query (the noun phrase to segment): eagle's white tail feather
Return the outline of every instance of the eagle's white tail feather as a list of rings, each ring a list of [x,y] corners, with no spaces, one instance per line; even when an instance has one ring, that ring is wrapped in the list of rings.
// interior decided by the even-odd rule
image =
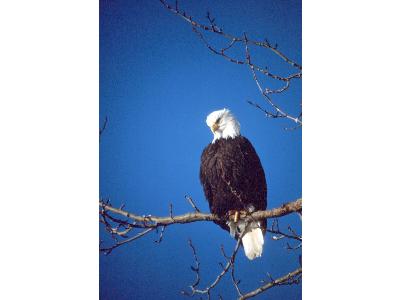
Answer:
[[[259,227],[256,228],[250,228],[248,232],[244,234],[243,238],[242,236],[242,241],[245,253],[248,259],[252,260],[257,257],[261,257],[263,249],[264,239],[262,231]]]

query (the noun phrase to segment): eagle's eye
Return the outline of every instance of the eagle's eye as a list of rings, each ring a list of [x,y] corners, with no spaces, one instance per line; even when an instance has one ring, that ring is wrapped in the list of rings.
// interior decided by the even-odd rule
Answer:
[[[216,123],[219,123],[221,119],[221,117],[219,117],[216,121]]]

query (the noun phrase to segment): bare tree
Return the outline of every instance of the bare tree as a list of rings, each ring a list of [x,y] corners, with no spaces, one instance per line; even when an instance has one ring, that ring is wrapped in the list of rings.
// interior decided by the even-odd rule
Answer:
[[[178,0],[172,5],[163,0],[159,0],[166,9],[180,17],[190,25],[197,36],[212,53],[221,57],[232,63],[247,66],[267,108],[252,101],[247,102],[264,113],[267,118],[284,118],[296,123],[291,129],[296,129],[302,126],[301,100],[298,104],[299,112],[295,115],[289,114],[286,110],[275,102],[273,98],[275,94],[282,94],[290,88],[292,81],[302,79],[302,66],[288,57],[278,49],[277,45],[273,45],[267,40],[261,41],[253,40],[245,33],[241,36],[236,36],[228,33],[219,26],[209,12],[206,14],[207,24],[200,23],[179,7]],[[100,251],[108,256],[117,248],[149,235],[152,232],[157,234],[156,244],[162,242],[166,228],[175,225],[182,225],[194,222],[233,221],[234,215],[228,215],[224,217],[201,212],[195,202],[189,195],[186,198],[193,211],[179,215],[174,215],[172,203],[169,207],[167,216],[140,215],[124,210],[124,205],[117,207],[113,206],[108,199],[100,199],[99,208],[100,221],[111,237],[113,242],[107,245],[100,240]],[[225,275],[229,274],[239,299],[246,299],[254,297],[273,287],[300,283],[302,274],[301,257],[299,255],[299,266],[292,271],[275,279],[269,274],[259,287],[251,291],[244,292],[240,287],[240,281],[237,277],[235,266],[236,255],[241,246],[242,232],[229,256],[222,245],[220,251],[226,262],[221,265],[222,271],[216,275],[213,281],[201,288],[200,260],[193,242],[189,239],[188,243],[193,255],[194,264],[191,268],[195,277],[194,282],[189,285],[189,289],[181,292],[184,296],[205,295],[209,300],[213,290]],[[294,251],[302,247],[302,237],[289,226],[283,231],[279,226],[279,220],[289,214],[298,214],[301,222],[302,199],[300,198],[275,208],[262,211],[249,212],[241,211],[240,219],[245,221],[256,220],[273,219],[272,225],[266,228],[274,241],[287,239],[286,249]],[[253,61],[250,51],[252,47],[262,48],[272,52],[285,64],[292,68],[293,72],[288,75],[275,74],[268,69]],[[217,36],[226,42],[226,46],[220,49],[212,45],[205,33]],[[259,78],[262,76],[280,83],[280,88],[273,88],[265,87]],[[230,51],[235,47],[243,47],[243,57],[232,56]],[[100,136],[106,127],[107,117],[100,131]]]

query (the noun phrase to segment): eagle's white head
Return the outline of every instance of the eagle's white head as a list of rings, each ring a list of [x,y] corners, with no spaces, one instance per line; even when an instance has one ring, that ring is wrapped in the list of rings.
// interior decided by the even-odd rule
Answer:
[[[212,112],[207,117],[206,122],[208,126],[211,130],[214,136],[213,143],[220,138],[234,138],[240,135],[240,125],[233,115],[228,109],[224,108],[224,109]]]

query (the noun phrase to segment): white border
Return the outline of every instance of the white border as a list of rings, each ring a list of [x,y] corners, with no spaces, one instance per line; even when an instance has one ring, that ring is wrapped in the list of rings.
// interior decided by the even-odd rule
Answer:
[[[98,299],[98,96],[98,1],[3,1],[0,5],[0,79],[1,183],[1,270],[0,299]]]
[[[397,287],[399,263],[397,241],[399,225],[399,162],[400,150],[398,118],[399,112],[398,79],[400,51],[396,28],[400,28],[397,6],[394,1],[303,1],[303,48],[304,84],[303,95],[304,111],[303,160],[304,206],[303,227],[304,240],[303,247],[303,299],[391,299],[399,294]]]

